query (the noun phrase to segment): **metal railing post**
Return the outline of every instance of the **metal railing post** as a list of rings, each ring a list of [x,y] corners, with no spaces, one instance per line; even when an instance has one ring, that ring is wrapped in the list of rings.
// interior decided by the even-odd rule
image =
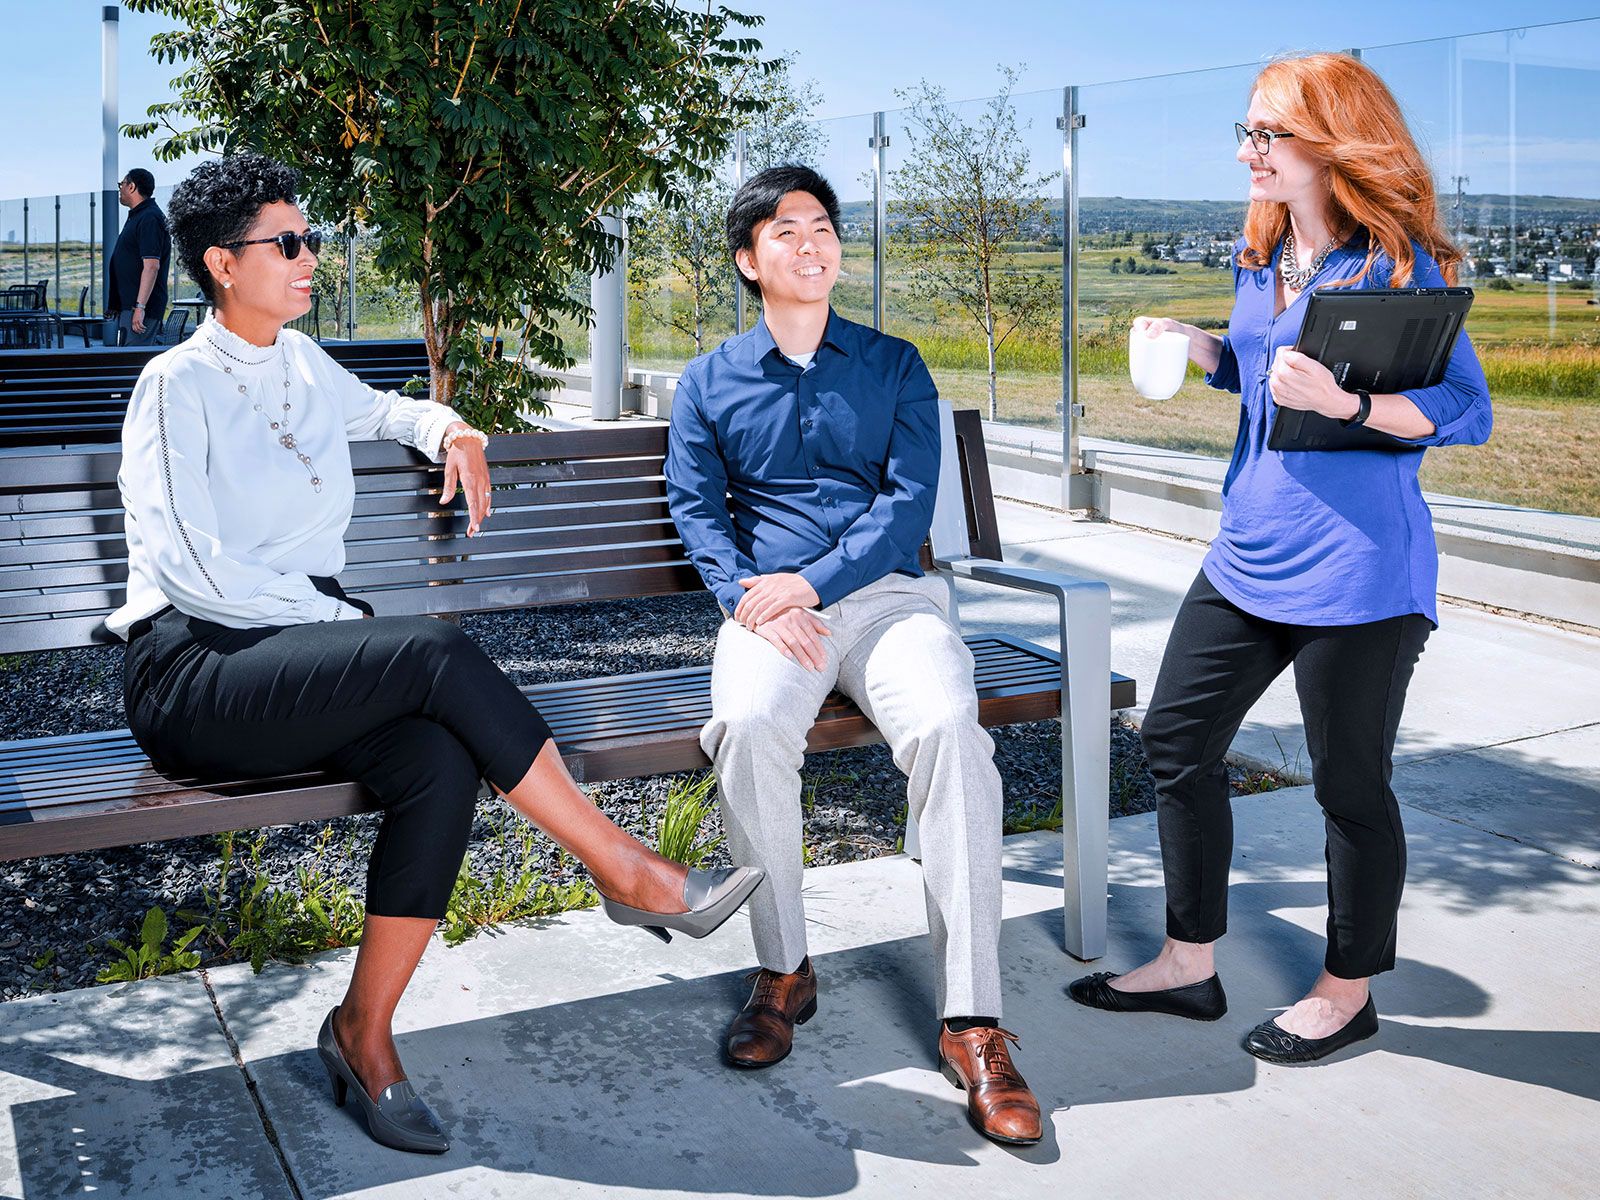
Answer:
[[[1078,109],[1078,90],[1075,85],[1063,89],[1063,111],[1057,126],[1062,132],[1062,188],[1063,210],[1062,283],[1062,421],[1063,443],[1062,506],[1067,509],[1085,509],[1094,507],[1093,478],[1083,470],[1079,442],[1079,422],[1084,410],[1079,401],[1076,327],[1078,316],[1077,241],[1079,226],[1078,197],[1078,131],[1084,127],[1085,117]]]
[[[29,229],[30,207],[29,199],[24,197],[22,203],[22,248],[23,282],[26,283],[30,281],[30,233]]]
[[[59,310],[61,303],[61,254],[60,195],[54,195],[54,275],[56,296],[55,305]]]
[[[347,340],[353,342],[356,338],[356,318],[355,314],[356,278],[357,229],[352,219],[347,241],[346,327]]]
[[[91,312],[97,306],[96,291],[97,272],[95,262],[96,236],[96,202],[94,194],[90,192],[89,198],[88,261],[88,284],[89,288],[86,312]]]
[[[889,138],[885,131],[884,112],[878,111],[873,114],[873,133],[868,143],[873,153],[874,218],[873,223],[873,327],[880,331],[884,326],[884,265],[886,242],[886,197],[885,152],[889,144]]]

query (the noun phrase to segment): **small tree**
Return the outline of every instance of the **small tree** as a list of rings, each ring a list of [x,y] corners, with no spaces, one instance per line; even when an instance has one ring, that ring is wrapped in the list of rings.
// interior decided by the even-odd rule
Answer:
[[[1001,67],[1004,84],[999,94],[986,103],[975,124],[966,123],[947,99],[943,89],[922,81],[916,88],[895,93],[908,104],[904,166],[891,172],[890,217],[904,223],[891,247],[909,261],[912,291],[936,305],[952,303],[982,328],[987,350],[989,419],[998,417],[996,354],[1011,336],[1053,310],[1060,292],[1049,279],[1037,273],[1008,267],[1003,260],[1005,242],[1021,240],[1026,230],[1044,226],[1049,216],[1042,189],[1059,177],[1059,172],[1034,177],[1010,96],[1020,72]]]
[[[523,364],[572,365],[557,328],[559,319],[587,320],[589,307],[567,282],[611,264],[620,244],[606,233],[599,217],[638,193],[671,201],[725,152],[737,120],[757,104],[727,90],[728,76],[760,49],[756,41],[728,36],[729,28],[757,21],[725,8],[688,9],[669,0],[552,0],[534,5],[521,0],[129,0],[130,9],[163,13],[188,27],[154,36],[151,51],[159,60],[186,65],[172,85],[177,98],[149,109],[150,121],[127,128],[136,137],[169,131],[154,153],[164,161],[197,151],[254,148],[296,165],[304,174],[307,208],[321,217],[370,225],[381,272],[418,290],[434,399],[452,403],[488,428],[510,424],[540,381]],[[495,361],[483,337],[519,329],[524,355]]]
[[[628,272],[631,298],[649,322],[678,331],[692,340],[696,357],[706,350],[707,327],[732,328],[737,279],[725,248],[725,220],[732,193],[732,163],[724,159],[712,178],[684,182],[670,201],[650,198],[636,205],[629,223]],[[791,56],[768,64],[746,63],[726,81],[729,93],[757,106],[738,121],[745,137],[745,169],[747,177],[784,162],[816,163],[825,140],[810,115],[820,100],[814,83],[794,79]],[[686,288],[686,304],[679,303],[672,281],[681,278]]]

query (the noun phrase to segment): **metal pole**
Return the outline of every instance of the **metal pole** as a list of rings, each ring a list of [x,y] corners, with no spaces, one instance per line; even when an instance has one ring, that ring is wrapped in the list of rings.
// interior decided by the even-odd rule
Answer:
[[[26,283],[30,281],[29,228],[30,205],[28,198],[23,197],[22,244],[23,282]]]
[[[347,243],[346,322],[347,328],[347,340],[352,342],[356,340],[356,323],[355,306],[356,284],[356,258],[358,235],[357,227],[352,217]]]
[[[620,419],[622,390],[625,376],[622,322],[625,272],[624,251],[620,251],[610,270],[598,271],[591,277],[591,307],[593,315],[591,338],[591,416],[599,421]],[[607,233],[620,238],[622,231],[620,218],[609,213],[601,218]]]
[[[92,312],[96,305],[96,286],[97,274],[95,264],[96,230],[95,216],[96,202],[94,193],[89,193],[88,259],[88,287],[89,285],[87,312]]]
[[[60,195],[55,195],[54,200],[54,272],[56,297],[54,306],[59,309],[61,304],[61,254]]]
[[[1084,127],[1085,117],[1078,110],[1077,86],[1067,86],[1063,93],[1063,113],[1057,124],[1063,133],[1062,154],[1063,237],[1062,258],[1062,356],[1063,508],[1081,509],[1094,507],[1093,478],[1082,467],[1079,440],[1079,421],[1084,411],[1078,400],[1078,380],[1076,336],[1078,313],[1077,240],[1079,226],[1077,153],[1078,131]]]
[[[731,267],[733,274],[735,314],[735,333],[744,332],[746,320],[746,291],[736,265]],[[746,132],[740,128],[735,135],[735,182],[736,190],[746,182]]]
[[[885,131],[884,112],[878,111],[873,116],[873,134],[868,143],[873,152],[874,219],[873,226],[873,327],[880,331],[884,326],[884,263],[886,240],[886,202],[885,151],[890,141]]]
[[[111,274],[111,252],[118,236],[118,141],[119,131],[118,108],[118,62],[120,5],[113,3],[102,6],[102,124],[101,239],[104,294],[109,302]],[[113,316],[107,311],[102,340],[108,345],[116,345],[116,331]]]

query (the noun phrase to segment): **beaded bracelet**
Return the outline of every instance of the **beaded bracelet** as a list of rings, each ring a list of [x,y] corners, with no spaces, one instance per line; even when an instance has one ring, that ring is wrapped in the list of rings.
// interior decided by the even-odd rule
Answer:
[[[467,427],[447,433],[441,444],[441,452],[447,453],[459,439],[465,438],[477,441],[481,446],[487,448],[488,435],[477,429]]]

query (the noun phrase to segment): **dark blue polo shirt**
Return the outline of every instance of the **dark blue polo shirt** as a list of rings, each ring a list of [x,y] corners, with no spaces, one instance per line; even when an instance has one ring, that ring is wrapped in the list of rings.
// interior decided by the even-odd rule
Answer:
[[[914,345],[830,314],[822,343],[805,370],[780,353],[763,319],[754,329],[729,339],[685,368],[674,396],[665,469],[670,509],[690,558],[708,587],[731,614],[745,592],[737,581],[757,574],[799,573],[813,586],[823,607],[892,572],[921,576],[918,554],[931,526],[940,457],[939,412],[935,385]]]
[[[171,239],[164,214],[152,197],[132,208],[116,242],[111,258],[110,284],[107,306],[107,312],[131,311],[138,300],[138,290],[144,259],[159,259],[161,266],[146,304],[145,321],[159,320],[163,316],[168,300],[167,283],[171,257]]]

